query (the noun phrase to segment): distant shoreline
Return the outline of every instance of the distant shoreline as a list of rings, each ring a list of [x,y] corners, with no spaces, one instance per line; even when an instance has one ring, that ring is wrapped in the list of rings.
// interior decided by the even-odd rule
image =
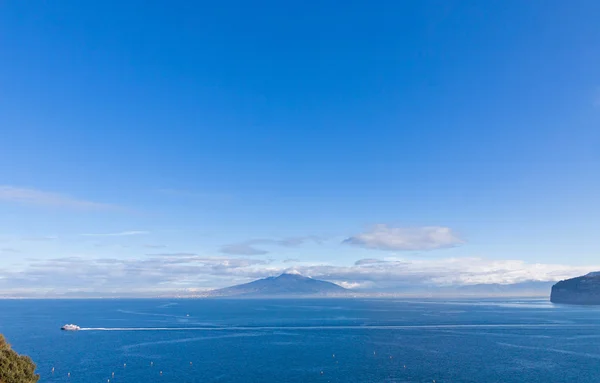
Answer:
[[[357,294],[352,296],[283,296],[248,296],[250,297],[236,296],[208,297],[204,296],[122,296],[100,297],[86,297],[82,296],[66,297],[62,296],[50,297],[25,297],[21,296],[5,297],[0,297],[0,300],[163,300],[167,299],[182,300],[282,300],[305,299],[346,299],[350,300],[357,299],[380,299],[384,300],[391,299],[415,299],[438,300],[452,299],[459,300],[496,299],[549,299],[549,294],[500,295],[410,295],[406,294],[384,295],[370,295],[372,294],[361,295]]]

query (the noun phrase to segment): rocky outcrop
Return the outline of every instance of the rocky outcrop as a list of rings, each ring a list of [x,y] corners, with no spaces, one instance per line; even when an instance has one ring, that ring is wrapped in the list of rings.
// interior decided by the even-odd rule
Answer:
[[[600,305],[600,272],[594,272],[583,276],[561,281],[555,284],[552,288],[550,300],[554,303],[588,305]]]

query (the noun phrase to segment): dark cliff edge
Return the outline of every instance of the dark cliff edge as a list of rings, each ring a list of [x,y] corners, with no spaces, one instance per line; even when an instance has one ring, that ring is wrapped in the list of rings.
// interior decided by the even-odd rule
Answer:
[[[600,271],[583,276],[561,281],[552,286],[550,301],[553,303],[582,305],[600,305]]]

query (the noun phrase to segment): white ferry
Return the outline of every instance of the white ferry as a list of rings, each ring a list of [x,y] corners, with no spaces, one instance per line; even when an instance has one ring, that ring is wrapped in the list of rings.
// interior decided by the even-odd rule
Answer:
[[[80,330],[80,327],[76,325],[72,324],[67,324],[63,326],[62,325],[61,330],[70,331],[76,331]]]

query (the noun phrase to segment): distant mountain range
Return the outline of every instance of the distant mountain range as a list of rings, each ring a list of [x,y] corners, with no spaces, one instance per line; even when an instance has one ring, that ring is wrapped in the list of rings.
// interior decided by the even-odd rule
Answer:
[[[561,281],[557,283],[552,287],[550,300],[554,303],[589,305],[600,305],[600,272],[593,272],[586,275]]]
[[[553,288],[554,282],[544,281],[531,281],[509,284],[438,285],[398,280],[391,286],[370,286],[366,288],[347,289],[333,283],[299,275],[286,273],[276,277],[265,278],[248,283],[215,290],[183,289],[159,293],[150,291],[146,293],[133,292],[129,293],[63,291],[59,294],[55,292],[41,297],[80,298],[126,298],[149,297],[166,298],[177,297],[181,298],[254,297],[341,297],[368,298],[435,298],[439,299],[466,298],[481,298],[504,297],[508,298],[533,297],[547,298],[552,289],[552,301],[558,303],[579,303],[578,299],[583,299],[582,304],[593,304],[594,290],[600,292],[600,271],[581,277],[559,282]],[[39,294],[29,293],[0,295],[0,299],[11,298],[40,298]],[[582,293],[577,290],[582,288],[587,290]],[[598,281],[598,287],[593,281]],[[588,298],[575,298],[584,296]]]
[[[548,297],[551,288],[554,282],[542,281],[529,281],[511,284],[489,284],[449,285],[411,284],[405,284],[394,286],[384,289],[356,290],[352,290],[355,295],[368,296],[395,297],[417,297],[442,298],[478,298],[505,297],[509,298],[528,297]]]
[[[348,295],[351,291],[336,284],[303,276],[302,275],[285,273],[278,276],[261,279],[248,283],[211,291],[208,294],[209,297],[272,297],[276,296],[280,297],[301,296],[341,296]]]
[[[388,290],[350,290],[333,283],[307,277],[301,275],[284,273],[279,276],[261,279],[248,283],[210,291],[202,294],[203,297],[338,297],[431,297],[443,298],[448,297],[520,297],[547,296],[554,282],[543,282],[535,281],[512,284],[487,284],[444,286],[410,285]]]

